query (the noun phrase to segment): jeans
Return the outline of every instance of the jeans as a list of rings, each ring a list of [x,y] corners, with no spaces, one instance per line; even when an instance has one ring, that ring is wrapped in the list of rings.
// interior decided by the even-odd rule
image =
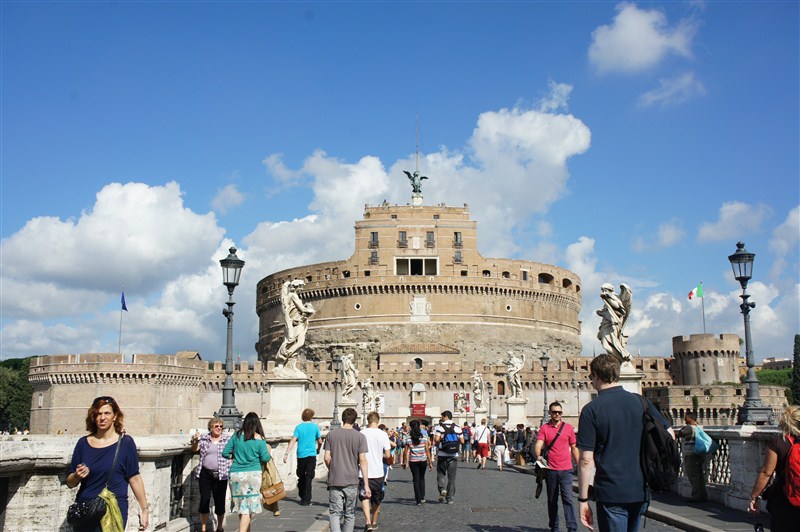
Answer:
[[[316,461],[316,456],[309,456],[311,457],[298,458],[296,471],[298,478],[298,492],[301,502],[310,503],[312,496],[312,481],[315,477]]]
[[[446,489],[446,498],[448,501],[452,500],[456,490],[455,486],[457,469],[458,464],[457,457],[445,457],[439,456],[437,462],[437,485],[440,493]],[[445,484],[445,476],[446,478],[446,487]]]
[[[547,469],[545,481],[547,492],[549,524],[550,530],[555,532],[559,530],[558,501],[559,493],[562,501],[567,529],[569,532],[573,532],[577,530],[577,525],[575,509],[573,503],[573,491],[572,489],[573,477],[572,471],[568,470],[559,471]]]
[[[330,532],[353,532],[355,519],[355,510],[358,499],[358,485],[351,485],[349,486],[333,486],[329,487],[329,507],[330,515],[329,519],[330,527]]]
[[[425,499],[425,475],[428,465],[428,461],[421,461],[419,462],[410,462],[409,465],[411,471],[414,491],[415,499],[418,504]]]
[[[648,501],[624,504],[596,502],[597,514],[597,523],[600,532],[637,532],[640,526],[641,520],[649,505]]]

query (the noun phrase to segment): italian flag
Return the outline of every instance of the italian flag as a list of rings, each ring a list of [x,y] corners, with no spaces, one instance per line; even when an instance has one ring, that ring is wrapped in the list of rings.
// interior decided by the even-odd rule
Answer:
[[[702,283],[701,283],[691,291],[688,294],[688,299],[691,300],[697,298],[702,298],[703,296],[703,290]]]

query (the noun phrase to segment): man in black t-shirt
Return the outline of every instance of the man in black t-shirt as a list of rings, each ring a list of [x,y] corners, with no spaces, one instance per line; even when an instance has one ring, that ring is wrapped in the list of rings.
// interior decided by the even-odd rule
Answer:
[[[588,502],[592,468],[596,469],[593,485],[597,511],[597,523],[600,531],[617,530],[638,531],[641,517],[647,509],[650,499],[650,491],[646,484],[640,465],[640,444],[643,427],[643,411],[639,396],[626,391],[618,382],[620,365],[616,358],[608,354],[602,354],[594,358],[590,365],[592,384],[599,395],[582,409],[580,417],[577,445],[580,451],[578,500],[580,520],[589,528],[593,523],[593,514]],[[648,400],[650,413],[667,428],[669,423]]]

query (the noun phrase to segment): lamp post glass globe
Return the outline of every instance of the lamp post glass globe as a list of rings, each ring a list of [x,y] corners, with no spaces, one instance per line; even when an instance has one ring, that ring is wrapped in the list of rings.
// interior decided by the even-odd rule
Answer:
[[[226,377],[222,389],[222,407],[214,414],[222,419],[226,429],[238,429],[241,423],[241,414],[235,406],[235,388],[233,378],[233,307],[235,303],[232,298],[235,287],[239,284],[240,276],[245,262],[236,255],[237,250],[233,245],[229,250],[229,256],[219,261],[223,272],[223,283],[228,290],[229,298],[226,303],[227,308],[222,311],[227,320],[226,364],[225,369]]]

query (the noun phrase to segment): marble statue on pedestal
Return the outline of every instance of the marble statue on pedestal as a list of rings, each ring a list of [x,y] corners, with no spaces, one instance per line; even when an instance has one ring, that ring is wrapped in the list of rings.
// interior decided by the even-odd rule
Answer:
[[[523,393],[520,373],[525,364],[525,353],[520,357],[516,356],[512,351],[508,351],[509,359],[507,363],[507,377],[510,390],[509,397],[516,398],[523,398]]]
[[[624,328],[632,307],[632,292],[629,286],[625,284],[620,284],[620,294],[615,294],[613,285],[606,283],[601,286],[601,295],[604,305],[595,312],[602,318],[597,337],[600,341],[606,353],[612,355],[622,364],[631,362],[631,356],[627,349],[628,336],[624,334]]]
[[[343,383],[342,398],[350,398],[351,394],[355,390],[358,373],[354,361],[354,353],[346,354],[342,359],[342,377]]]
[[[484,381],[482,376],[476,369],[472,375],[473,387],[473,398],[475,405],[476,410],[482,409],[483,405],[483,393]]]
[[[284,378],[307,378],[306,374],[296,366],[298,351],[305,343],[306,334],[308,329],[308,320],[315,311],[311,304],[304,304],[298,293],[306,283],[302,280],[294,280],[283,283],[280,299],[283,311],[284,325],[284,338],[276,356],[277,365],[274,369],[274,376]]]
[[[375,404],[375,400],[377,396],[375,388],[370,378],[366,378],[362,384],[363,402],[364,400],[365,409],[369,410],[373,408]]]

